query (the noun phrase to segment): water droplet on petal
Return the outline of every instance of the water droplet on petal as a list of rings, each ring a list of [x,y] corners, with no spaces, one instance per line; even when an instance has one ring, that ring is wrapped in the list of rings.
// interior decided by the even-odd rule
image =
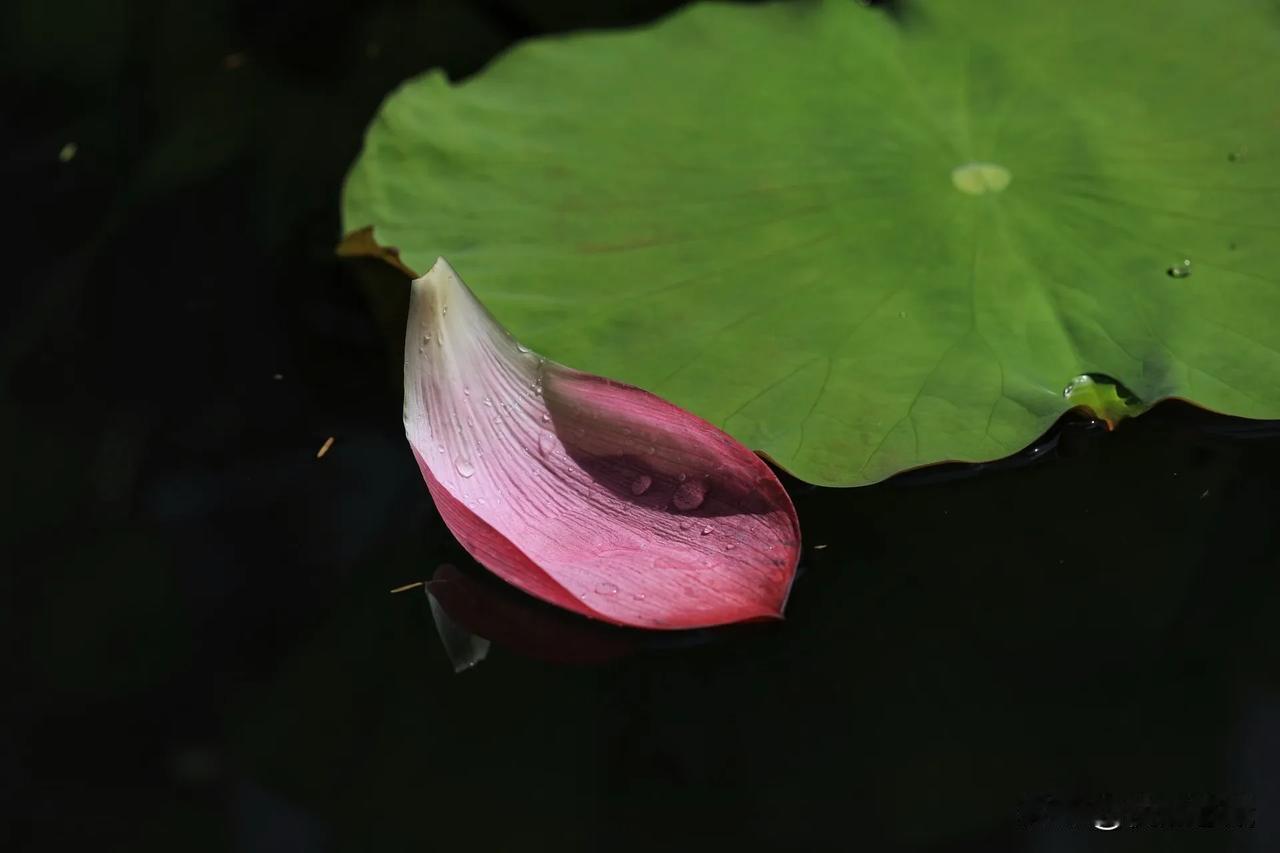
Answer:
[[[464,396],[465,396],[469,397],[471,392],[470,391],[468,386],[464,386]]]
[[[470,460],[463,456],[459,456],[455,458],[455,467],[459,475],[465,478],[469,478],[474,475],[475,469]]]
[[[436,446],[437,452],[441,453],[445,453],[445,445],[439,442]]]
[[[732,542],[725,545],[725,550],[727,551],[732,550],[736,547],[735,543],[732,543]]]
[[[544,432],[539,435],[538,442],[540,452],[545,456],[550,455],[556,447],[556,440],[550,433]]]
[[[429,343],[431,341],[432,337],[430,333],[427,333],[422,336],[422,342],[424,345]]]
[[[520,352],[525,353],[529,353],[530,349],[522,344],[517,343],[517,348]]]
[[[644,601],[647,597],[645,593],[641,592],[642,593],[634,593],[632,596],[634,600],[639,601]]]
[[[677,488],[672,498],[672,503],[678,510],[687,511],[697,509],[704,501],[707,491],[706,483],[701,479],[683,481]]]
[[[618,588],[615,584],[608,582],[602,582],[596,586],[595,590],[598,594],[605,595],[613,595],[618,592]]]
[[[544,413],[541,418],[544,423],[548,423],[552,420],[549,414]]]
[[[708,535],[713,532],[713,528],[709,525],[705,525],[701,530],[701,535]]]
[[[679,525],[680,529],[687,530],[691,528],[692,522],[686,519],[681,521]]]
[[[1181,262],[1170,267],[1166,270],[1166,274],[1171,277],[1180,279],[1190,277],[1191,273],[1191,260],[1184,258]]]
[[[639,496],[645,493],[650,487],[652,483],[652,478],[647,475],[639,475],[632,483],[630,489],[633,495]]]
[[[490,397],[486,395],[483,399],[483,404],[488,407],[492,407],[493,403]]]

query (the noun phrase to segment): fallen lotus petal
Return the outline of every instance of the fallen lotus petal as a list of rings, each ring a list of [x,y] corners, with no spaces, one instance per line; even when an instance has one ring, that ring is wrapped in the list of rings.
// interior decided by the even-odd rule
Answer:
[[[622,625],[669,629],[701,627],[781,616],[795,573],[801,543],[795,511],[779,480],[759,457],[712,425],[646,391],[550,362],[517,343],[486,310],[442,258],[413,284],[406,338],[404,422],[408,439],[441,516],[466,550],[491,571],[530,594],[586,616]]]

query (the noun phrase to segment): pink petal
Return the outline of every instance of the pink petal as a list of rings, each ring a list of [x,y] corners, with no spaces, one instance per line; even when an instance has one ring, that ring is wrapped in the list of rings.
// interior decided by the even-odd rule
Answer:
[[[781,616],[799,557],[799,527],[792,504],[777,478],[760,458],[714,426],[641,389],[563,367],[520,346],[485,309],[442,258],[413,285],[406,341],[404,416],[407,436],[440,514],[465,549],[483,565],[527,593],[581,614],[621,625],[670,629],[701,627]]]

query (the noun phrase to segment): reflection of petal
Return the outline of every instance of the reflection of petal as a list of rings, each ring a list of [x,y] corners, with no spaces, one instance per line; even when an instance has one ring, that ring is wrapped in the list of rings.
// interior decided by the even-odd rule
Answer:
[[[490,646],[490,641],[454,619],[447,604],[441,602],[439,594],[440,588],[432,584],[426,584],[425,590],[433,620],[442,644],[456,674],[475,666],[487,657]],[[443,569],[453,567],[442,567],[436,571],[436,578],[440,578]]]
[[[784,487],[761,459],[712,425],[642,390],[552,363],[521,347],[487,312],[447,263],[441,260],[413,285],[406,341],[404,418],[408,438],[441,516],[464,547],[482,564],[511,583],[540,598],[591,617],[623,625],[677,629],[780,616],[792,582],[799,553],[799,527]]]
[[[497,582],[486,583],[482,578],[471,577],[446,563],[437,569],[427,587],[434,605],[438,605],[457,628],[533,659],[569,664],[593,664],[618,659],[642,646],[643,637],[679,637],[679,634],[648,634],[582,619],[572,614],[545,605]]]

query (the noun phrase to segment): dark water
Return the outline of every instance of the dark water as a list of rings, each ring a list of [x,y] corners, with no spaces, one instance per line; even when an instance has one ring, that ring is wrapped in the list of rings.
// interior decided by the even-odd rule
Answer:
[[[784,624],[656,639],[565,618],[478,574],[437,518],[400,432],[399,317],[370,309],[369,289],[404,287],[388,270],[334,259],[339,184],[379,99],[401,79],[433,65],[467,75],[510,41],[536,32],[646,20],[674,3],[513,0],[482,2],[77,3],[19,0],[0,12],[8,286],[3,338],[4,626],[11,651],[0,762],[10,815],[4,849],[317,851],[670,849],[1004,851],[1280,849],[1280,537],[1280,438],[1274,426],[1223,419],[1170,403],[1109,433],[1069,417],[1037,452],[980,471],[935,468],[862,490],[818,490],[791,483],[809,546]],[[421,594],[386,594],[448,563],[465,579],[461,612],[493,634],[489,659],[455,676]],[[1145,827],[1094,828],[1117,816]],[[1151,829],[1166,820],[1216,828]]]

